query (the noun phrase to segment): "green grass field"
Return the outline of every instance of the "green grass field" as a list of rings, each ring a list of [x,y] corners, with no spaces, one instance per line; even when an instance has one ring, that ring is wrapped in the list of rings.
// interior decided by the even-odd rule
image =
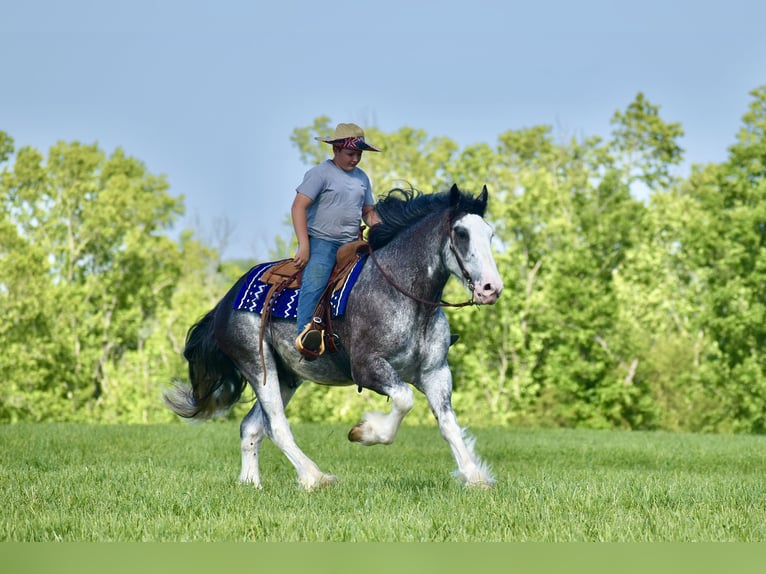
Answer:
[[[339,483],[308,494],[298,489],[293,468],[269,441],[263,444],[261,462],[263,490],[237,484],[240,462],[237,423],[218,422],[201,425],[119,426],[36,424],[0,426],[0,541],[617,541],[766,541],[766,437],[566,430],[474,429],[479,454],[493,466],[498,482],[492,490],[465,489],[450,476],[455,462],[435,427],[404,427],[392,446],[361,447],[346,441],[347,428],[335,425],[293,425],[297,441],[325,472],[336,474]]]

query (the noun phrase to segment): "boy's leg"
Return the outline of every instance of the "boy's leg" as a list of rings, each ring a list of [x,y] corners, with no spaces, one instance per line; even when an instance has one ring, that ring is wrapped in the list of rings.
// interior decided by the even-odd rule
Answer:
[[[297,310],[297,334],[301,333],[307,324],[312,320],[314,310],[326,286],[334,266],[339,243],[314,238],[310,238],[310,258],[302,273],[300,292]]]

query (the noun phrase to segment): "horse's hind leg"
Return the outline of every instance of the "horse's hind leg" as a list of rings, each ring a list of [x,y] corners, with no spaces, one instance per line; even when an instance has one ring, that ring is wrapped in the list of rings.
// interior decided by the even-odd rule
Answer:
[[[241,448],[242,466],[239,481],[242,483],[251,483],[260,488],[261,484],[258,457],[260,445],[266,434],[264,415],[259,402],[256,402],[252,408],[242,421],[240,427]]]
[[[428,399],[431,409],[438,423],[441,434],[449,445],[457,464],[458,468],[453,474],[466,486],[490,487],[495,481],[490,468],[474,451],[474,439],[466,434],[458,424],[451,402],[452,379],[450,369],[446,366],[423,376],[422,383],[420,387]]]
[[[258,449],[264,436],[268,436],[290,461],[297,472],[300,485],[306,490],[333,483],[336,477],[323,473],[318,467],[296,444],[284,411],[285,407],[295,392],[297,386],[292,379],[280,380],[276,366],[270,350],[264,349],[267,371],[265,384],[257,360],[251,363],[245,362],[239,365],[240,369],[250,381],[256,381],[251,385],[256,392],[257,403],[243,421],[241,426],[242,468],[241,480],[260,485],[260,477],[258,467]]]
[[[240,426],[242,465],[240,479],[240,483],[251,483],[260,489],[261,485],[258,457],[260,445],[266,436],[267,426],[265,417],[260,401],[256,401],[253,407],[243,419]],[[279,378],[280,391],[283,405],[286,407],[300,385],[299,381],[284,375]]]

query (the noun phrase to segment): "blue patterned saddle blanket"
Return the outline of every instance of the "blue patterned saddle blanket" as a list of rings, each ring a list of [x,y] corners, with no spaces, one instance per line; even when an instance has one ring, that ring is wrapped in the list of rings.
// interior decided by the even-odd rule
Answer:
[[[258,313],[262,313],[266,298],[272,286],[260,279],[270,268],[280,263],[279,261],[259,264],[251,269],[248,273],[233,304],[233,309]],[[337,317],[344,314],[349,295],[359,275],[367,256],[362,256],[356,263],[341,285],[335,289],[330,300],[332,316]],[[297,305],[300,294],[300,288],[285,288],[273,296],[271,302],[271,316],[289,319],[297,319]]]

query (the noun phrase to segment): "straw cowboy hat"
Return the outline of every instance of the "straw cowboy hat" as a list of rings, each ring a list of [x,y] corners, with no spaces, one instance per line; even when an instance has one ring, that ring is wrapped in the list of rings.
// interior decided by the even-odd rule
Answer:
[[[345,148],[366,151],[371,151],[380,152],[381,150],[365,141],[363,129],[357,125],[352,123],[341,123],[336,126],[334,136],[316,137],[315,139],[322,142]]]

